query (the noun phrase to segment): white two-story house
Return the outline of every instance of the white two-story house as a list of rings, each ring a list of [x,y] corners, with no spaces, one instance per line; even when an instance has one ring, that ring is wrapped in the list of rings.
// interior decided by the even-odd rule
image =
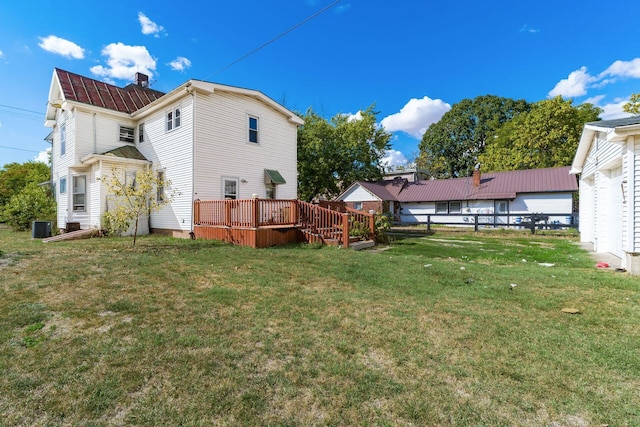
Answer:
[[[297,198],[297,127],[303,124],[303,120],[259,91],[234,87],[192,79],[166,94],[149,88],[147,75],[138,73],[135,82],[123,88],[55,68],[49,93],[45,125],[52,128],[52,177],[57,203],[57,223],[60,228],[66,228],[69,223],[79,224],[80,228],[103,228],[103,213],[108,209],[110,196],[99,178],[117,170],[133,180],[137,170],[152,168],[155,174],[171,182],[171,189],[158,188],[158,198],[171,191],[175,198],[143,223],[141,232],[160,232],[187,236],[193,229],[193,200],[264,198],[293,199]]]

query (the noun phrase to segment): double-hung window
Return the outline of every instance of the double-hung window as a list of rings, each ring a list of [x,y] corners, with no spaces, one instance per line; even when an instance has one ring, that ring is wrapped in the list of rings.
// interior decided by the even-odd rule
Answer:
[[[233,178],[223,178],[224,200],[234,200],[238,198],[238,180]]]
[[[142,143],[145,141],[144,132],[144,123],[142,123],[138,125],[138,143]]]
[[[167,112],[167,122],[166,127],[167,125],[167,131],[170,131],[179,127],[180,127],[181,123],[181,111],[179,107],[177,107]]]
[[[86,211],[86,175],[78,175],[73,177],[73,211]]]
[[[259,121],[257,117],[253,116],[248,116],[248,138],[249,142],[254,143],[259,143]]]

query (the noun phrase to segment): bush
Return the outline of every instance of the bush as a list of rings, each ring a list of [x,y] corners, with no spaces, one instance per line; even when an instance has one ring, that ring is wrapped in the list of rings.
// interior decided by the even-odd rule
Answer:
[[[2,209],[0,217],[15,231],[24,231],[30,229],[32,221],[39,220],[55,220],[56,212],[56,204],[54,200],[50,195],[48,190],[33,183],[24,187],[20,193],[12,196],[7,204]]]

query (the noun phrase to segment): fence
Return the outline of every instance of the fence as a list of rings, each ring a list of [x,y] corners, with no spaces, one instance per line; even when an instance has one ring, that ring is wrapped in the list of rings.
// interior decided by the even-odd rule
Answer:
[[[396,223],[404,225],[413,225],[417,224],[426,225],[429,231],[432,225],[448,225],[473,227],[476,232],[482,227],[503,228],[530,229],[533,234],[536,229],[553,229],[574,228],[578,227],[579,213],[549,213],[515,214],[494,213],[490,214],[483,213],[437,214],[423,214],[401,215],[396,218]],[[401,217],[409,217],[418,221],[403,221]],[[448,220],[456,217],[456,221]]]

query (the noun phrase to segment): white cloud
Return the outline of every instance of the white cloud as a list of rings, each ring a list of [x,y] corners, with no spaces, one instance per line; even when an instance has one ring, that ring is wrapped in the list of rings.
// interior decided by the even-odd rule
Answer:
[[[606,104],[599,107],[604,111],[600,114],[600,118],[604,120],[608,120],[622,118],[631,116],[631,114],[624,112],[623,109],[624,105],[628,102],[628,99],[622,101]]]
[[[587,72],[587,68],[583,66],[583,67],[570,73],[567,79],[563,79],[559,82],[556,85],[548,94],[549,97],[554,97],[559,95],[565,97],[572,97],[585,95],[589,86],[598,79]]]
[[[387,150],[385,155],[382,159],[382,164],[386,167],[392,169],[397,166],[405,166],[408,164],[408,160],[403,153],[397,150],[389,149],[391,150]]]
[[[518,31],[521,32],[522,32],[534,34],[539,32],[541,30],[536,29],[532,27],[527,24],[524,24],[522,28]]]
[[[603,72],[601,73],[600,77],[608,76],[619,77],[636,78],[640,78],[640,58],[636,58],[630,61],[625,61],[617,60]]]
[[[48,164],[49,164],[49,156],[52,148],[48,148],[43,151],[40,151],[36,157],[35,156],[34,161],[43,163]]]
[[[191,67],[192,64],[190,60],[185,57],[179,56],[174,60],[172,61],[168,64],[170,66],[172,70],[177,71],[183,71]]]
[[[158,38],[160,33],[165,33],[165,28],[150,20],[144,13],[140,12],[138,14],[138,19],[141,26],[141,30],[143,34],[148,35],[153,35]]]
[[[84,49],[72,42],[53,35],[50,35],[46,37],[40,37],[41,42],[39,46],[46,51],[69,58],[82,59],[84,58]]]
[[[91,67],[90,71],[96,75],[108,79],[134,80],[136,72],[140,72],[148,75],[151,80],[156,67],[156,60],[152,57],[144,46],[130,46],[120,42],[107,45],[102,51],[102,55],[107,56],[107,67],[100,65]]]
[[[451,109],[450,105],[439,99],[433,100],[426,96],[421,99],[412,98],[399,112],[386,117],[381,121],[381,125],[389,132],[400,131],[404,132],[419,140],[432,123],[438,122],[444,114]]]
[[[347,117],[347,121],[350,122],[362,120],[363,117],[361,111],[359,111],[355,114],[345,114]]]
[[[3,52],[0,50],[0,58],[3,58],[4,56]]]

